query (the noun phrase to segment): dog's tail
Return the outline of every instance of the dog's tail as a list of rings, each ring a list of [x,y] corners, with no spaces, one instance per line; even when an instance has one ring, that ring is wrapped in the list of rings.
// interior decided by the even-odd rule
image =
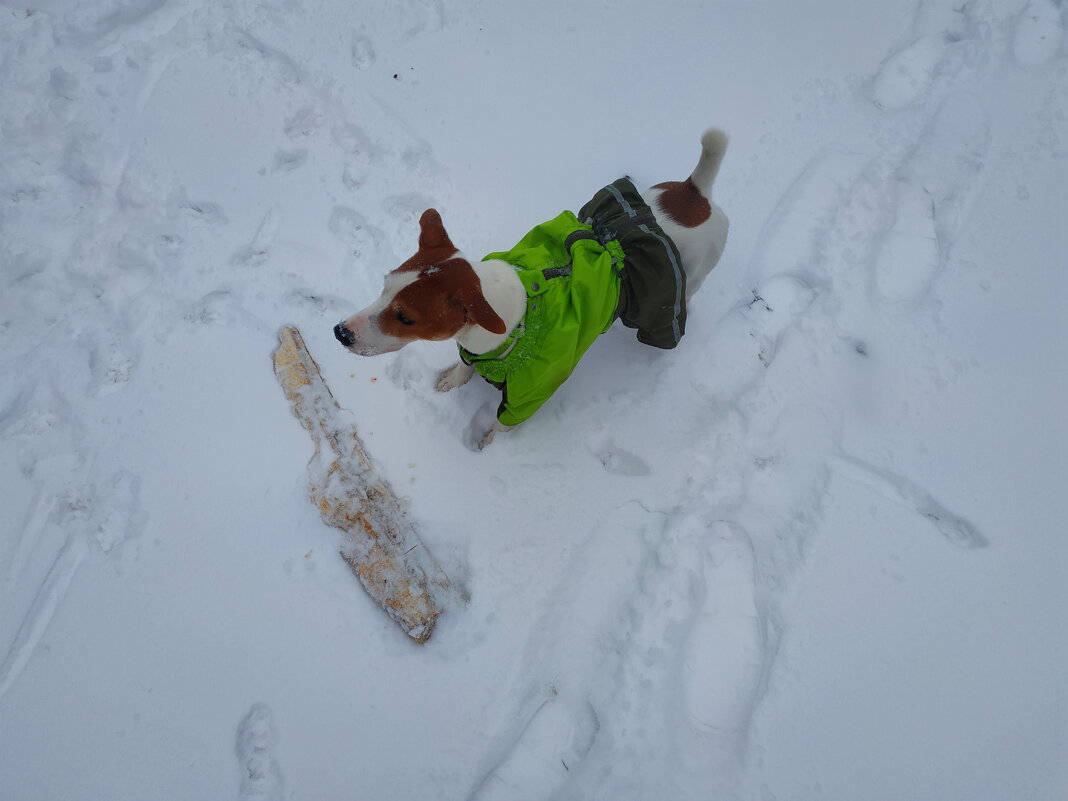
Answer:
[[[689,179],[703,196],[710,199],[712,186],[717,174],[729,141],[728,136],[721,130],[713,128],[706,131],[701,137],[702,151],[699,161]]]

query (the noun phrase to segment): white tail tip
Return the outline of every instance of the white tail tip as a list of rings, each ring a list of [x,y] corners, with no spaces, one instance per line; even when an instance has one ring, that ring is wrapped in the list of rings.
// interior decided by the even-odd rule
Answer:
[[[706,198],[710,197],[711,189],[729,141],[728,136],[722,130],[713,128],[706,131],[701,137],[702,151],[698,164],[689,178],[696,187]]]
[[[726,149],[729,142],[729,137],[725,132],[719,129],[712,128],[705,131],[701,138],[701,142],[703,150],[711,155],[717,155],[722,156]]]

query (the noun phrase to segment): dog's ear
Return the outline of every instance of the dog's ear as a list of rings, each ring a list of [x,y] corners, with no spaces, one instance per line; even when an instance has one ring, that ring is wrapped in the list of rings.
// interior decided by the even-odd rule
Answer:
[[[456,249],[445,230],[442,220],[436,209],[429,208],[421,216],[419,221],[420,227],[419,250],[428,250],[446,247],[452,250]]]
[[[464,289],[457,293],[457,299],[463,306],[467,319],[494,334],[504,334],[507,330],[507,326],[501,317],[495,312],[482,293],[480,287],[471,287]]]

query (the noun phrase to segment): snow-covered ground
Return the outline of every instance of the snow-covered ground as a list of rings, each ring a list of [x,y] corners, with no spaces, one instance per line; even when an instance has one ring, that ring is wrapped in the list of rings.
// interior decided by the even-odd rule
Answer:
[[[1068,797],[1068,475],[1066,271],[1068,200],[1068,5],[1053,0],[713,3],[266,0],[3,0],[0,12],[0,797],[5,801],[72,799],[639,799],[1058,801]],[[383,273],[414,252],[420,211],[436,205],[456,242],[470,253],[496,250],[625,173],[643,185],[687,176],[709,124],[733,137],[714,192],[733,224],[725,256],[691,307],[688,334],[675,352],[652,351],[620,327],[598,340],[572,379],[531,422],[476,454],[465,445],[470,418],[493,411],[495,391],[481,384],[440,396],[431,384],[455,354],[446,342],[360,360],[333,342],[331,325],[377,296]],[[440,563],[471,599],[448,610],[429,644],[416,646],[369,599],[337,553],[339,540],[307,499],[308,440],[272,374],[270,357],[281,325],[296,324]]]

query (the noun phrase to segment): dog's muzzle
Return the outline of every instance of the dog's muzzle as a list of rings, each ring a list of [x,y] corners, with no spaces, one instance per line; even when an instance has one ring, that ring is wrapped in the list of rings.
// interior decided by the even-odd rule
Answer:
[[[355,344],[356,340],[354,333],[345,326],[344,323],[339,323],[333,329],[335,337],[340,343],[346,347],[351,347]]]

